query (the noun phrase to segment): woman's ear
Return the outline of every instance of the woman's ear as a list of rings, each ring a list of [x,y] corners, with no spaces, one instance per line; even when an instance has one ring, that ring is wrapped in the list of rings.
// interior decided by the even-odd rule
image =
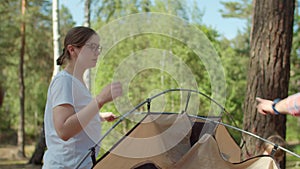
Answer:
[[[75,56],[76,52],[75,51],[75,47],[71,45],[68,45],[67,47],[68,53],[69,51],[70,56]]]

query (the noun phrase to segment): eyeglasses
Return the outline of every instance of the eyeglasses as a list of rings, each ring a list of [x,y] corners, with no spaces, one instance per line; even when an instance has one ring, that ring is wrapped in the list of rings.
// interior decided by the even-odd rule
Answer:
[[[89,48],[94,52],[97,52],[97,50],[100,54],[102,50],[102,46],[99,45],[94,43],[86,43],[85,45]]]

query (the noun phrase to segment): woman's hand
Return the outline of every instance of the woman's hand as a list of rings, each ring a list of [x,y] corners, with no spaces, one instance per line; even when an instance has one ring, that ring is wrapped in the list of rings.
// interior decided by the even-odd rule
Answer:
[[[101,121],[106,121],[111,122],[115,120],[116,118],[117,120],[117,116],[115,115],[111,112],[101,112],[100,115]]]
[[[120,82],[115,82],[108,85],[104,88],[103,89],[100,94],[96,96],[96,100],[98,104],[98,108],[100,109],[105,103],[109,102],[122,95],[122,86]]]

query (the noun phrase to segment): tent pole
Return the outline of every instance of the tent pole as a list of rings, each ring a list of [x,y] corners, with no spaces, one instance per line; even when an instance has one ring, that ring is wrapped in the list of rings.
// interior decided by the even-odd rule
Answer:
[[[92,149],[97,147],[108,134],[120,123],[128,116],[131,114],[140,107],[145,104],[148,100],[147,100],[143,102],[142,102],[138,105],[132,110],[121,116],[119,120],[115,123],[114,124],[100,139],[92,148],[91,147],[85,156],[84,156],[75,168],[76,169],[78,169],[86,159],[88,156],[92,154]]]
[[[212,120],[210,119],[197,116],[193,116],[191,117],[199,118],[205,120],[211,121],[215,123],[220,124],[227,127],[237,130],[241,132],[249,135],[261,140],[270,144],[273,146],[277,146],[279,150],[280,149],[281,149],[286,152],[299,158],[300,158],[300,155],[297,154],[285,148],[275,144],[275,143],[272,142],[255,134],[252,133],[238,128],[224,123],[217,121]]]

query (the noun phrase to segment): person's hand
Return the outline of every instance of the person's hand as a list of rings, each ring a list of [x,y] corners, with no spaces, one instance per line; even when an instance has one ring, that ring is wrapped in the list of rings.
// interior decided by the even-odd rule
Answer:
[[[98,107],[101,108],[105,103],[109,102],[122,95],[122,86],[120,82],[116,82],[112,83],[108,85],[104,88],[103,89],[100,94],[96,96],[97,104],[98,102]]]
[[[100,115],[101,121],[106,121],[111,122],[113,121],[118,117],[115,115],[111,112],[101,112]]]
[[[257,97],[256,100],[258,102],[257,107],[257,111],[262,114],[264,115],[269,114],[275,114],[275,112],[274,112],[272,107],[273,101],[265,99],[264,99]]]

